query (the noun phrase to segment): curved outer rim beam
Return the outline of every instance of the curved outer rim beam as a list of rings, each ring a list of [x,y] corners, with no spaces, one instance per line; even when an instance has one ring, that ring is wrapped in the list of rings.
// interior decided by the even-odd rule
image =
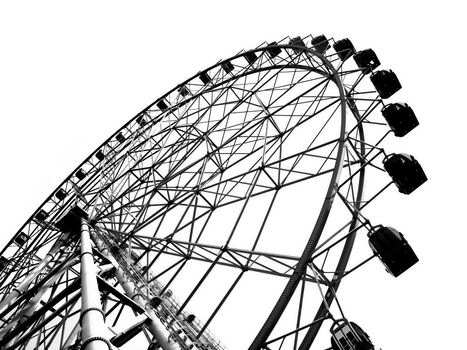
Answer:
[[[332,63],[319,53],[311,49],[292,45],[285,45],[292,48],[295,47],[319,58],[332,73],[334,81],[339,90],[341,105],[341,127],[335,166],[327,192],[325,199],[312,232],[299,261],[292,275],[277,302],[263,326],[251,344],[248,350],[260,350],[266,342],[288,304],[299,283],[306,270],[308,262],[311,258],[325,225],[331,209],[334,198],[337,192],[338,183],[343,162],[343,158],[345,145],[346,117],[346,96],[344,88],[337,72]]]
[[[342,271],[335,273],[332,280],[333,284],[328,289],[325,295],[325,299],[321,304],[316,314],[314,320],[317,322],[313,322],[307,332],[298,350],[308,350],[312,344],[328,312],[328,306],[330,306],[336,297],[335,294],[339,286],[341,281],[340,277],[344,272],[347,266],[356,235],[356,231],[346,238],[341,256],[337,266],[336,271]],[[355,209],[356,207],[356,212],[353,217],[348,231],[351,232],[355,229],[358,219],[358,212],[360,208],[363,195],[363,189],[365,174],[365,169],[363,166],[359,175]],[[361,159],[361,163],[364,164],[365,146],[365,139],[363,125],[359,123],[358,127],[360,138],[360,153],[363,157]],[[360,114],[357,109],[354,101],[349,100],[349,106],[353,114],[357,120],[361,118]]]

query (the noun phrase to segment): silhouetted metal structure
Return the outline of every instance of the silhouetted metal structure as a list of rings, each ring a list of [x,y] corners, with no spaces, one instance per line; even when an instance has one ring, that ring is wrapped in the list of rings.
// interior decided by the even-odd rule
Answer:
[[[0,348],[5,349],[113,349],[117,348],[180,349],[225,349],[210,330],[239,341],[248,349],[310,349],[323,323],[331,321],[332,349],[374,348],[364,330],[345,318],[339,304],[333,302],[342,279],[377,255],[395,277],[419,260],[402,235],[393,229],[373,224],[364,212],[394,182],[402,193],[411,193],[427,179],[416,159],[402,154],[388,155],[380,145],[391,132],[401,138],[419,124],[412,109],[405,103],[383,103],[402,87],[391,70],[378,70],[380,62],[373,49],[356,51],[350,39],[334,40],[321,35],[289,38],[260,45],[207,68],[166,93],[120,128],[70,174],[15,234],[0,254]],[[355,262],[348,262],[355,242],[368,234],[371,250],[356,252]],[[372,179],[363,197],[364,179]]]

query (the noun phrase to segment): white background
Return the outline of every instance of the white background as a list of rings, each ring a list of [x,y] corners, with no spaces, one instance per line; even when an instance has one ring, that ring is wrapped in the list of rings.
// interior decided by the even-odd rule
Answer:
[[[386,349],[413,349],[462,348],[464,343],[466,304],[465,250],[467,243],[465,225],[465,133],[466,121],[465,94],[466,28],[462,1],[319,1],[242,1],[216,1],[124,2],[120,1],[72,2],[59,1],[1,2],[0,10],[0,245],[4,244],[71,170],[127,120],[169,89],[204,68],[243,49],[252,48],[264,41],[278,40],[287,35],[323,34],[338,39],[349,36],[357,49],[374,48],[385,68],[394,69],[404,88],[397,96],[398,100],[407,102],[414,108],[421,125],[405,138],[396,140],[393,151],[414,154],[423,166],[430,180],[410,196],[399,195],[396,202],[387,202],[387,222],[405,233],[422,261],[398,279],[391,278],[376,263],[355,273],[351,283],[342,287],[340,294],[347,314],[366,329],[374,341]]]

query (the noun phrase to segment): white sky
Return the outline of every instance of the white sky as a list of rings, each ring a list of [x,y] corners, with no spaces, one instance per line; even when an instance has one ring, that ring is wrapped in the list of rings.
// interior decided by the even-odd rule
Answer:
[[[376,262],[356,272],[352,282],[342,286],[339,294],[347,315],[367,330],[373,340],[385,349],[430,349],[456,347],[463,341],[467,291],[464,273],[464,253],[467,242],[464,222],[466,189],[463,183],[465,175],[465,129],[467,125],[465,107],[465,12],[460,1],[390,1],[378,6],[376,1],[197,1],[160,2],[82,1],[1,2],[0,7],[0,220],[0,246],[7,241],[69,172],[122,124],[162,94],[198,71],[243,49],[255,47],[261,42],[278,40],[287,35],[323,34],[338,39],[349,36],[357,49],[374,48],[384,68],[394,69],[404,87],[394,100],[407,102],[414,108],[421,125],[404,139],[397,139],[390,151],[411,153],[419,160],[430,181],[410,196],[397,195],[397,201],[387,203],[387,224],[396,227],[405,234],[422,261],[398,279],[391,278]]]

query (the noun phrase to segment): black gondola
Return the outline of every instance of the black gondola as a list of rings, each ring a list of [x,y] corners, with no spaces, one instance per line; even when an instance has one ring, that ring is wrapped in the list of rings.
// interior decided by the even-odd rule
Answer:
[[[332,335],[331,340],[332,350],[373,350],[375,349],[367,333],[366,333],[355,323],[342,319],[334,322],[334,323],[331,329],[331,333]]]
[[[221,67],[222,67],[223,70],[227,73],[228,73],[232,72],[234,68],[233,64],[229,61],[222,63]]]
[[[163,100],[161,100],[157,102],[156,105],[161,111],[164,111],[169,108],[168,107],[167,103]]]
[[[105,157],[105,156],[102,150],[99,150],[96,154],[96,158],[100,161],[102,161]]]
[[[86,173],[81,169],[80,169],[75,173],[77,174],[75,174],[78,179],[78,180],[82,180],[86,177]]]
[[[353,57],[357,65],[362,71],[365,74],[367,74],[379,66],[380,66],[380,62],[374,51],[371,49],[366,49],[356,53]]]
[[[419,125],[419,123],[411,107],[410,107],[405,103],[393,103],[387,105],[381,110],[382,114],[395,136],[400,137],[405,136],[409,132]]]
[[[60,189],[55,193],[55,197],[61,201],[61,200],[65,199],[67,194],[66,193],[64,189]],[[84,179],[84,176],[83,177]]]
[[[258,58],[256,54],[253,52],[246,52],[244,56],[248,63],[250,64],[254,63],[257,59]]]
[[[413,156],[406,154],[391,154],[382,162],[385,169],[391,177],[401,193],[405,194],[409,194],[426,182],[427,178],[422,168],[418,162]]]
[[[210,84],[208,83],[212,80],[211,79],[207,72],[202,72],[201,74],[200,72],[199,78],[202,82],[205,85]]]
[[[305,44],[300,36],[290,39],[289,44],[290,45],[299,46],[305,48],[306,46]],[[293,49],[296,54],[299,54],[304,51],[303,50],[295,48],[293,48]]]
[[[190,94],[190,93],[189,89],[185,86],[182,86],[177,90],[182,97],[185,97]]]
[[[41,209],[35,216],[36,219],[40,221],[44,221],[48,216],[48,214],[45,210]]]
[[[2,256],[0,256],[0,271],[1,271],[8,265],[9,261],[8,259]]]
[[[381,98],[385,99],[391,97],[395,93],[402,88],[402,87],[395,73],[391,70],[380,70],[371,74],[370,79]]]
[[[313,47],[314,50],[321,54],[325,53],[330,46],[328,39],[323,35],[321,35],[314,37],[311,41],[311,43]]]
[[[282,51],[281,48],[276,47],[272,47],[277,45],[277,42],[274,41],[274,42],[269,43],[266,49],[266,50],[272,59],[273,58],[279,55],[281,52]]]
[[[384,265],[387,272],[388,272],[396,278],[420,260],[418,258],[409,244],[402,234],[393,228],[380,226],[369,233],[369,244],[372,250],[378,257]]]
[[[355,49],[351,41],[347,38],[335,42],[333,46],[334,49],[341,60],[344,61],[350,57],[354,54],[355,54]]]
[[[141,115],[137,117],[136,122],[142,126],[143,126],[147,123],[144,117],[144,116]]]
[[[17,236],[16,236],[14,240],[17,245],[19,246],[23,246],[25,244],[29,237],[23,232],[22,232]]]
[[[120,132],[116,135],[116,139],[119,143],[123,143],[125,140],[125,138],[121,132]]]

